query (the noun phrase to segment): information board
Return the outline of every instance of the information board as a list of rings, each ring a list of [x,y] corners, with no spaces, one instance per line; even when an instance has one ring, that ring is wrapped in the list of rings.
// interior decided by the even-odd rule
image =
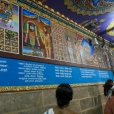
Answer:
[[[5,58],[0,57],[0,86],[28,86],[45,85],[53,85],[62,83],[77,84],[91,83],[104,82],[108,79],[113,77],[113,73],[111,71],[90,69],[88,68],[82,68],[67,66],[62,66],[60,65],[43,63],[35,62],[20,60]]]

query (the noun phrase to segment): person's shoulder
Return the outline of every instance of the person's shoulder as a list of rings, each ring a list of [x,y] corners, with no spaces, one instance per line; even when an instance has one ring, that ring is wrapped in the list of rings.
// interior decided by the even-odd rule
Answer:
[[[70,114],[80,114],[76,112],[70,109],[69,108]]]

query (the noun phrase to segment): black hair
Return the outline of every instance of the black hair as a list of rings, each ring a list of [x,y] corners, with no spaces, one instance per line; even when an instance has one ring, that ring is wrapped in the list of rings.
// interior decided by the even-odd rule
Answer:
[[[73,91],[70,85],[66,83],[63,83],[59,85],[56,90],[56,97],[58,106],[61,108],[65,107],[69,105],[70,100],[72,100],[73,95]]]
[[[108,78],[107,83],[106,81],[103,87],[104,87],[104,95],[107,96],[109,90],[112,88],[113,84],[113,80],[109,79]]]

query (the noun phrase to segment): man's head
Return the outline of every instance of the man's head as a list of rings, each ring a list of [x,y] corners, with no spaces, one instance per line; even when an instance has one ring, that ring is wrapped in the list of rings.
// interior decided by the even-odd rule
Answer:
[[[72,100],[73,95],[73,91],[70,85],[65,83],[62,83],[64,84],[61,84],[57,87],[56,92],[56,97],[58,106],[61,108],[65,107],[69,105],[70,100]]]
[[[113,84],[113,80],[112,79],[108,79],[104,85],[104,95],[107,96],[109,90],[112,88]]]

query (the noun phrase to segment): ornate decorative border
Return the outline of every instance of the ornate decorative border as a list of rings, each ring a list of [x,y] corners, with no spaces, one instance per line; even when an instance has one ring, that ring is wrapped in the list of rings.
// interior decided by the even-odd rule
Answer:
[[[49,86],[45,85],[47,86],[44,85],[42,86],[13,86],[9,87],[11,86],[7,87],[0,87],[0,93],[3,92],[14,92],[25,91],[29,91],[40,90],[44,90],[47,89],[45,90],[50,89],[56,89],[58,85],[47,85]],[[98,85],[102,85],[105,83],[89,83],[87,84],[71,84],[71,86],[72,88],[77,87],[90,86]]]

